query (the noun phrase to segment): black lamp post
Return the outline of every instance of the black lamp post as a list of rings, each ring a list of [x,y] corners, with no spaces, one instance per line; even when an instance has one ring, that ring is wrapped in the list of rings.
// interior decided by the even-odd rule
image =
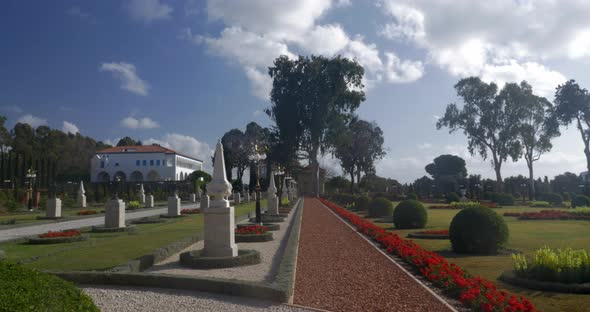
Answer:
[[[27,170],[26,177],[29,181],[29,192],[30,194],[28,202],[28,207],[29,211],[32,211],[33,195],[33,186],[36,176],[36,171],[31,168]]]
[[[256,215],[255,220],[256,218],[256,224],[262,225],[261,215],[260,198],[261,189],[259,181],[259,167],[260,161],[266,159],[266,155],[263,153],[259,153],[257,144],[255,145],[255,149],[253,154],[249,156],[249,159],[254,162],[255,167],[255,171],[256,187],[255,185],[256,202],[255,211]]]

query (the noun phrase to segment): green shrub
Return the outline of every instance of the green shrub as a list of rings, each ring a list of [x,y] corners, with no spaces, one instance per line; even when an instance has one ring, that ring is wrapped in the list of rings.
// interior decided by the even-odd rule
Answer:
[[[576,207],[577,206],[590,206],[590,199],[588,196],[582,195],[576,195],[573,201]]]
[[[566,201],[571,201],[571,199],[575,197],[575,193],[567,192],[563,192],[563,200]]]
[[[90,298],[86,295],[72,283],[68,282],[54,276],[4,261],[0,261],[0,301],[0,311],[99,311]]]
[[[509,235],[508,228],[503,218],[491,209],[484,207],[472,207],[461,210],[453,219],[450,226],[450,238],[453,250],[458,253],[483,253],[485,254],[494,253],[507,242]]]
[[[535,253],[530,262],[524,255],[512,255],[514,270],[517,275],[521,277],[543,281],[565,283],[586,283],[590,282],[590,253],[583,249],[574,250],[570,248],[553,250],[548,247],[544,247],[535,251]]]
[[[498,205],[505,206],[513,206],[514,204],[515,199],[514,198],[511,194],[501,193],[496,193],[494,203],[495,201]]]
[[[556,193],[545,193],[540,197],[542,200],[547,202],[552,205],[558,206],[562,204],[563,200],[562,196],[560,194]]]
[[[473,207],[481,207],[481,204],[477,202],[473,202],[472,201],[468,202],[451,202],[449,206],[451,206],[448,208],[455,209],[463,209]]]
[[[130,201],[127,205],[127,209],[132,210],[141,208],[141,205],[139,201]]]
[[[406,197],[409,200],[418,200],[418,195],[415,193],[408,193]]]
[[[413,229],[424,228],[427,222],[427,212],[424,206],[420,202],[413,200],[405,200],[398,204],[394,211],[393,216],[393,222],[396,228],[401,229]]]
[[[546,201],[532,201],[534,202],[530,202],[529,205],[530,207],[543,208],[550,208],[552,207],[550,203]]]
[[[461,197],[457,194],[453,192],[447,194],[445,198],[447,202],[447,203],[458,202],[460,201]]]
[[[355,201],[354,208],[355,211],[364,211],[368,210],[370,202],[370,198],[364,195],[360,195],[362,196],[358,196]]]
[[[375,198],[370,202],[368,212],[369,217],[377,218],[380,217],[389,217],[393,215],[393,205],[390,201],[385,198]]]
[[[23,204],[14,200],[8,200],[5,204],[6,207],[8,212],[14,212],[20,209],[21,208],[23,208]]]

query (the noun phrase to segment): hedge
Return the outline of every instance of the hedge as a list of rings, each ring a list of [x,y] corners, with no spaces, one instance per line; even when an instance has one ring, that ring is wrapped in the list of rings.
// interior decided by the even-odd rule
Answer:
[[[267,232],[263,234],[235,234],[235,242],[238,243],[259,242],[265,242],[274,240],[273,235],[271,232]]]

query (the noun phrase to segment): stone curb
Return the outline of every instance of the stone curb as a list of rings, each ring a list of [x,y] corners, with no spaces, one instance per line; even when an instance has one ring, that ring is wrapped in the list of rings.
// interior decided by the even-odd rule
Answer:
[[[528,289],[562,293],[585,294],[590,294],[590,283],[576,284],[569,284],[554,282],[550,282],[533,280],[519,277],[512,271],[504,271],[498,279],[508,284]]]

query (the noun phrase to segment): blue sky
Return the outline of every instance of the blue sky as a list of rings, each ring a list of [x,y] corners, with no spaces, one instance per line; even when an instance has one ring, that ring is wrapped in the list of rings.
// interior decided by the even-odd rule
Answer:
[[[491,4],[475,1],[307,0],[300,1],[226,0],[44,1],[12,0],[3,2],[0,18],[0,113],[8,116],[10,128],[17,120],[37,126],[43,124],[115,143],[118,138],[128,135],[148,143],[156,142],[206,160],[217,140],[230,128],[243,128],[251,120],[267,126],[270,122],[260,111],[269,106],[268,95],[270,83],[266,69],[278,55],[339,54],[357,59],[366,69],[367,100],[358,111],[361,118],[376,122],[383,128],[388,155],[377,164],[378,174],[407,182],[424,175],[424,166],[441,153],[452,153],[466,158],[469,172],[494,177],[489,161],[467,155],[464,135],[435,130],[435,122],[450,102],[457,100],[452,86],[462,77],[473,75],[502,84],[507,81],[529,80],[537,93],[552,100],[554,87],[568,79],[576,79],[582,86],[590,87],[588,75],[590,52],[590,5],[578,1],[562,7],[552,1],[501,0]],[[554,144],[554,149],[536,164],[537,174],[551,176],[566,171],[581,172],[585,166],[582,142],[571,126]],[[506,164],[502,175],[526,174],[526,165],[521,162]],[[337,163],[326,157],[324,165],[339,173]]]

